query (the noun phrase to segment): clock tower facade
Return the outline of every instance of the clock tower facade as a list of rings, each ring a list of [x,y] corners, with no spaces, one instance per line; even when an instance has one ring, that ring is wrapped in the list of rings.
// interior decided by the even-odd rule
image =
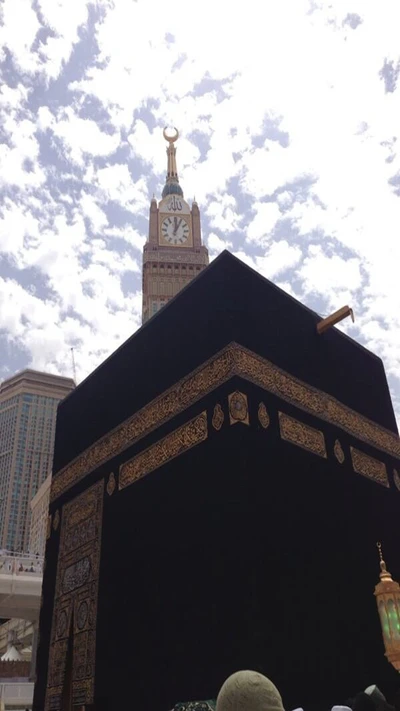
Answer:
[[[208,265],[209,261],[207,248],[202,245],[199,207],[195,201],[190,206],[184,199],[177,172],[175,143],[179,135],[177,129],[171,138],[164,128],[164,136],[168,143],[167,153],[168,159],[167,176],[160,203],[154,197],[150,204],[149,235],[143,251],[142,304],[142,319],[143,323],[152,316]]]

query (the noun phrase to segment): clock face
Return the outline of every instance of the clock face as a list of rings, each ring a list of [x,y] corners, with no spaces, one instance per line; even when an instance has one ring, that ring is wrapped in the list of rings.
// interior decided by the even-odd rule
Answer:
[[[164,240],[174,245],[181,245],[187,243],[189,236],[189,226],[184,218],[176,215],[165,217],[161,225],[161,233]]]

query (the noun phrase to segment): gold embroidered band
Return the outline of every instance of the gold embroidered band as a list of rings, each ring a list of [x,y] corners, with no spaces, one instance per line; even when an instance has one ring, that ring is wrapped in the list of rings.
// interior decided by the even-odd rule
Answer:
[[[387,474],[386,465],[382,462],[364,453],[353,447],[350,447],[351,457],[354,471],[386,487],[389,487],[389,483]]]
[[[322,457],[327,458],[327,455],[324,436],[322,432],[307,425],[279,411],[279,419],[280,431],[282,439],[288,441],[301,447]]]
[[[96,442],[52,477],[51,501],[53,501],[92,471],[136,442],[143,437],[199,400],[235,375],[254,383],[285,401],[343,430],[357,438],[395,457],[400,458],[400,439],[396,434],[380,426],[349,408],[331,396],[308,385],[280,369],[269,361],[233,342],[227,347]]]
[[[172,459],[185,452],[206,439],[208,434],[207,423],[207,413],[203,411],[200,415],[193,419],[145,450],[129,461],[121,465],[119,479],[119,488],[122,489],[138,480],[147,474],[153,471]]]

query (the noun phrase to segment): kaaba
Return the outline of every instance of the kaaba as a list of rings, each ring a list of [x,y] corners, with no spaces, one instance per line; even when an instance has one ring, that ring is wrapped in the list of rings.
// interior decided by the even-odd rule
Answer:
[[[58,711],[75,706],[106,710],[130,708],[142,711],[167,711],[180,701],[215,698],[226,677],[239,669],[253,669],[270,677],[280,690],[286,708],[329,708],[375,683],[389,695],[397,689],[397,673],[386,659],[374,592],[380,574],[376,542],[381,540],[392,575],[399,574],[400,442],[382,361],[336,328],[317,333],[320,317],[225,251],[74,390],[59,406],[39,635],[34,710]]]

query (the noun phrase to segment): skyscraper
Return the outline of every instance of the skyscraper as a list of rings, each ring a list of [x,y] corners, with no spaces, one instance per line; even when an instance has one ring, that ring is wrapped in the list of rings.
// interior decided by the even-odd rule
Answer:
[[[29,552],[35,554],[44,555],[46,543],[46,536],[48,520],[48,513],[50,497],[51,481],[51,475],[50,473],[41,485],[30,503],[31,516],[29,540]]]
[[[50,473],[52,464],[57,407],[59,402],[76,386],[71,378],[52,375],[27,369],[0,383],[0,548],[21,551],[27,549],[29,537],[30,502],[40,486]]]
[[[177,129],[171,138],[164,129],[164,137],[168,143],[167,153],[168,159],[166,182],[162,194],[162,199],[158,204],[155,198],[151,200],[149,223],[149,236],[143,250],[143,306],[142,317],[143,323],[152,316],[207,266],[209,261],[207,248],[202,244],[199,206],[194,200],[190,208],[183,196],[183,191],[180,185],[177,171],[175,142],[179,135]]]

